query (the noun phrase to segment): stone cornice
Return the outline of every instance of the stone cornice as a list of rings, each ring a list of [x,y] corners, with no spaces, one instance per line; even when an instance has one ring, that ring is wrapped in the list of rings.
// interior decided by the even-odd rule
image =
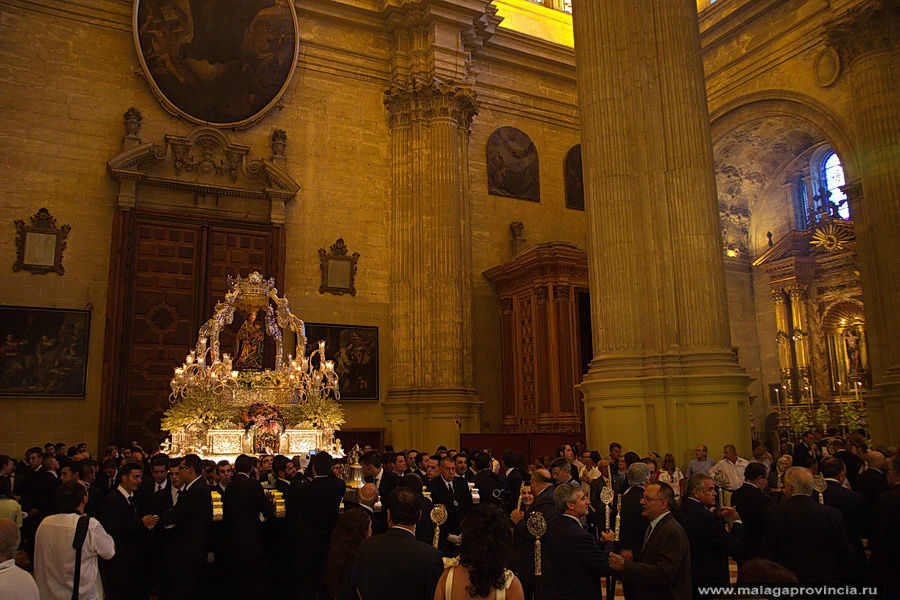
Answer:
[[[898,45],[898,31],[900,31],[900,0],[874,0],[849,10],[843,16],[826,24],[826,44],[837,51],[843,64],[849,66],[858,58],[866,53],[895,49]]]

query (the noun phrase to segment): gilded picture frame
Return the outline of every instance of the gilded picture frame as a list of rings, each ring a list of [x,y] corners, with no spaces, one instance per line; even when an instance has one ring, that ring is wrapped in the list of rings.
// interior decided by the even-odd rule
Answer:
[[[26,271],[35,274],[55,273],[61,276],[66,272],[62,264],[63,254],[67,244],[67,237],[71,230],[70,225],[57,226],[57,221],[46,208],[40,208],[36,214],[31,217],[28,224],[23,220],[15,220],[16,234],[16,257],[13,267],[13,272]]]

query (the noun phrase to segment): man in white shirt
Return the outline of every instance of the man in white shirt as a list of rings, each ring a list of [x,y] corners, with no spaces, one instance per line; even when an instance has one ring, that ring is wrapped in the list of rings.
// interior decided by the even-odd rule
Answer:
[[[76,552],[73,546],[78,520],[83,514],[88,498],[87,489],[76,480],[60,485],[57,495],[62,513],[48,516],[41,523],[37,531],[35,546],[35,577],[42,600],[52,600],[71,597],[74,583],[73,577]],[[86,537],[82,546],[79,589],[79,600],[99,600],[103,597],[102,585],[98,576],[98,556],[107,560],[115,555],[115,545],[113,539],[96,519],[90,518]]]
[[[727,489],[732,492],[740,488],[744,482],[744,470],[750,462],[746,459],[738,457],[735,445],[729,444],[723,448],[724,458],[714,465],[709,471],[709,475],[714,478],[719,471],[724,474],[728,479],[729,483]]]
[[[37,586],[32,576],[15,565],[15,557],[20,541],[19,527],[9,519],[0,517],[0,600],[39,600],[39,594]]]

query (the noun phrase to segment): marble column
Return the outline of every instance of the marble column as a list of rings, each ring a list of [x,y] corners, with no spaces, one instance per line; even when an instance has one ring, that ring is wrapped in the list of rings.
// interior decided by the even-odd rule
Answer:
[[[680,461],[696,443],[707,443],[715,457],[724,443],[735,443],[741,452],[749,452],[748,381],[730,346],[723,259],[696,8],[694,0],[619,0],[603,2],[575,1],[574,23],[587,216],[589,229],[588,246],[595,356],[582,385],[588,445],[600,448],[613,439],[639,451],[674,452]]]
[[[897,257],[900,253],[900,88],[897,84],[900,73],[900,2],[896,0],[876,0],[863,3],[827,26],[827,43],[836,50],[847,73],[854,108],[853,115],[857,141],[858,185],[851,195],[851,209],[856,223],[870,357],[874,386],[867,399],[873,438],[883,443],[894,443],[900,436],[900,271],[897,267]]]
[[[494,12],[487,0],[454,3],[431,0],[389,0],[385,9],[386,24],[393,37],[392,82],[384,97],[391,131],[392,172],[390,385],[384,409],[390,428],[388,439],[396,446],[433,449],[439,444],[457,444],[459,432],[480,430],[480,402],[474,387],[472,293],[468,175],[468,134],[477,106],[465,55],[456,44],[479,23],[483,33],[493,25]]]

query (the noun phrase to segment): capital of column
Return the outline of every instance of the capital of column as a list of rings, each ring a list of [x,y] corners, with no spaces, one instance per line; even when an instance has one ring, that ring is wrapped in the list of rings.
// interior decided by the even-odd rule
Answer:
[[[806,297],[807,290],[805,286],[795,286],[787,289],[793,303],[794,302],[804,300]]]
[[[826,45],[835,49],[844,65],[849,66],[859,57],[872,52],[891,50],[898,47],[898,39],[897,32],[900,28],[900,0],[873,0],[850,10],[844,15],[826,25]]]
[[[771,295],[774,303],[776,304],[776,306],[784,304],[786,300],[785,298],[785,294],[783,289],[779,288],[780,289],[775,289],[771,291]]]
[[[406,87],[395,86],[385,92],[384,102],[387,109],[391,128],[406,127],[416,122],[430,123],[444,121],[463,129],[468,133],[473,119],[478,112],[476,93],[467,86],[435,81],[428,82],[413,81]]]

